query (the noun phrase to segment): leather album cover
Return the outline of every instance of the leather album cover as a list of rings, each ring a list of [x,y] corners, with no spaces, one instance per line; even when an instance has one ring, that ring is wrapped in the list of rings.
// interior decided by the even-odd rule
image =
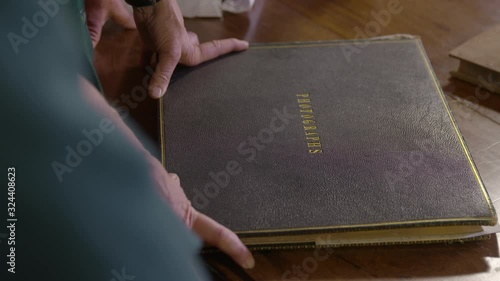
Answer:
[[[194,207],[236,232],[247,245],[258,248],[309,245],[348,245],[425,242],[455,240],[463,241],[479,235],[482,225],[492,225],[498,219],[476,168],[450,112],[419,37],[386,40],[336,41],[253,45],[246,51],[227,55],[193,68],[178,67],[166,94],[160,102],[160,120],[163,161],[167,170],[178,174],[183,188]]]

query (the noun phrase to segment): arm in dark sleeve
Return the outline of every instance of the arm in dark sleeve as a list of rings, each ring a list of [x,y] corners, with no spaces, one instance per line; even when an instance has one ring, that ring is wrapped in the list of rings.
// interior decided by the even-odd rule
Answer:
[[[4,238],[0,243],[1,260],[4,265],[0,275],[2,280],[159,280],[201,280],[206,276],[196,255],[201,243],[183,224],[158,195],[152,184],[144,155],[110,119],[84,99],[78,85],[77,74],[80,69],[80,39],[75,34],[71,20],[74,15],[66,10],[71,3],[58,4],[59,11],[51,16],[36,2],[6,1],[2,8],[4,16],[0,19],[2,63],[0,83],[4,98],[0,112],[3,121],[1,169],[6,177],[8,167],[15,167],[16,189],[15,194],[16,212],[15,245],[8,245]],[[6,271],[7,254],[11,247],[15,247],[15,275]],[[46,23],[39,21],[43,19],[42,12],[47,15]],[[6,223],[5,211],[1,222]],[[26,23],[23,18],[27,19],[35,28]],[[3,226],[0,233],[7,231]]]

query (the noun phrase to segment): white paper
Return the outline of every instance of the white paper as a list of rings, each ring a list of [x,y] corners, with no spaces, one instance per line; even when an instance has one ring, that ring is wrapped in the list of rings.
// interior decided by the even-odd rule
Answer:
[[[233,13],[242,13],[247,12],[251,9],[254,4],[255,0],[225,0],[222,4],[222,10],[227,11]]]
[[[183,17],[191,18],[196,17],[218,17],[218,18],[222,17],[222,10],[221,6],[222,0],[177,0],[179,6],[181,10]]]

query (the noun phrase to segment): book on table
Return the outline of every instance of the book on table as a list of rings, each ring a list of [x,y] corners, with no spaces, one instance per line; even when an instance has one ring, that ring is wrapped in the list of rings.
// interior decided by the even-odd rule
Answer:
[[[500,24],[498,24],[467,41],[450,52],[450,56],[460,61],[459,68],[455,71],[449,73],[454,77],[476,85],[495,93],[500,94],[500,35]]]
[[[401,37],[393,39],[265,44],[254,44],[246,51],[227,55],[193,68],[183,67],[176,69],[166,95],[160,101],[160,123],[163,162],[168,171],[179,174],[181,184],[194,207],[234,231],[249,248],[260,249],[464,241],[486,238],[483,226],[496,224],[496,214],[471,156],[455,122],[419,38]]]

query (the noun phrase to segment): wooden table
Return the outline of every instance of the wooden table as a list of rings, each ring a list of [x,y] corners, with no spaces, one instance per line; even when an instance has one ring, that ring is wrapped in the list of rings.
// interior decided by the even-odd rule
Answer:
[[[392,16],[374,35],[386,35],[400,33],[420,35],[435,71],[444,90],[453,112],[496,208],[500,208],[500,95],[489,94],[483,90],[477,92],[475,86],[450,78],[449,71],[458,68],[458,62],[448,57],[448,51],[500,21],[500,0],[460,1],[400,0],[401,12]],[[389,280],[425,279],[440,280],[500,280],[500,259],[497,233],[491,240],[461,244],[443,245],[424,245],[348,248],[335,249],[325,261],[317,262],[317,268],[311,268],[312,264],[307,264],[313,255],[313,250],[255,252],[256,267],[248,272],[235,268],[228,259],[222,256],[209,257],[210,264],[221,272],[221,276],[234,280],[364,280],[368,279]],[[347,39],[355,37],[357,28],[364,30],[368,23],[375,19],[371,12],[387,9],[388,1],[268,0],[257,0],[251,13],[239,15],[224,14],[224,19],[186,19],[186,28],[199,34],[201,41],[231,37],[243,38],[251,42],[297,41]],[[141,43],[136,31],[124,31],[113,25],[108,25],[96,52],[96,63],[107,97],[111,101],[120,100],[121,94],[130,94],[142,81],[146,73],[140,63]],[[149,98],[129,108],[132,115],[153,140],[158,140],[157,103]],[[296,267],[301,267],[301,273],[293,272]]]

